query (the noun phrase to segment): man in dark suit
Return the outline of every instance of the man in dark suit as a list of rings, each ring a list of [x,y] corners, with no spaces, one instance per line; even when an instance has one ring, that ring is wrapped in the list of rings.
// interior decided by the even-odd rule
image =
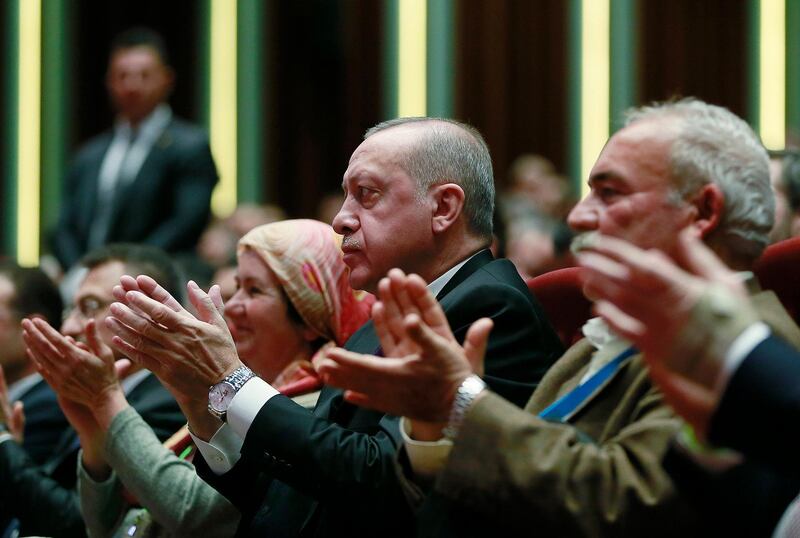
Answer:
[[[160,36],[147,29],[133,29],[117,37],[112,45],[107,76],[107,88],[118,117],[113,128],[91,140],[78,152],[65,178],[60,218],[53,237],[53,251],[66,271],[87,251],[112,242],[132,242],[149,244],[170,252],[192,251],[209,218],[211,193],[218,179],[206,133],[201,129],[175,117],[166,102],[175,77],[167,62],[166,49]]]
[[[3,379],[0,383],[0,433],[4,430],[18,439],[22,439],[24,448],[34,462],[40,464],[51,454],[58,439],[69,426],[56,401],[56,395],[36,371],[34,365],[26,355],[20,322],[23,318],[40,317],[49,323],[58,325],[61,320],[63,305],[58,289],[51,279],[38,268],[23,268],[13,262],[9,261],[0,265],[0,373]]]
[[[0,440],[0,529],[6,528],[11,517],[15,520],[11,525],[18,526],[22,535],[71,536],[83,536],[85,532],[75,490],[77,461],[80,445],[76,432],[70,427],[53,444],[51,452],[42,465],[37,465],[24,448],[12,439]],[[62,333],[80,341],[84,339],[84,328],[89,318],[99,322],[107,315],[109,306],[113,301],[112,289],[122,275],[130,273],[145,273],[161,279],[177,293],[178,277],[168,257],[154,247],[131,245],[110,245],[92,252],[83,259],[82,264],[88,271],[75,296],[74,306],[62,327]],[[185,420],[172,396],[151,373],[145,370],[137,369],[128,372],[121,382],[128,400],[162,440],[167,439],[184,424]],[[110,334],[102,326],[98,332],[105,343],[110,344]]]
[[[325,388],[313,413],[301,408],[243,368],[212,299],[196,288],[194,302],[200,305],[199,321],[167,308],[169,300],[159,289],[144,289],[154,300],[134,291],[126,297],[135,309],[122,306],[114,312],[118,335],[134,346],[122,346],[128,356],[147,365],[174,386],[197,399],[199,414],[188,418],[209,469],[200,468],[201,474],[231,499],[243,513],[243,533],[257,535],[409,535],[414,524],[394,474],[394,455],[402,437],[397,418],[350,404],[340,390]],[[512,265],[507,260],[493,260],[488,248],[492,238],[493,180],[490,156],[481,136],[471,127],[448,120],[415,118],[390,121],[372,128],[352,156],[343,181],[345,200],[332,225],[343,237],[344,262],[350,267],[350,285],[384,295],[391,282],[381,279],[393,266],[425,276],[460,339],[465,340],[468,327],[479,318],[491,318],[497,326],[488,343],[485,382],[517,403],[533,388],[562,346]],[[379,345],[376,331],[394,330],[381,324],[382,315],[378,307],[376,323],[369,322],[346,343],[348,350],[375,352]],[[384,344],[386,354],[411,353],[415,350]],[[159,319],[160,327],[148,322],[136,309]],[[227,422],[224,426],[204,408]],[[190,332],[203,338],[186,338]]]

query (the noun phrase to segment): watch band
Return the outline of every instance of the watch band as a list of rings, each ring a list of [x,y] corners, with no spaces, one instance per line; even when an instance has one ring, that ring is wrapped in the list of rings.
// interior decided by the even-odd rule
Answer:
[[[220,384],[226,383],[232,386],[234,395],[238,392],[245,383],[257,375],[247,366],[240,366],[221,381],[209,387],[209,394]],[[227,409],[219,411],[213,407],[209,399],[208,408],[209,413],[221,420],[221,421],[226,422],[227,414]]]
[[[253,377],[255,377],[255,373],[251,369],[246,366],[240,366],[224,379],[223,382],[227,382],[233,386],[235,393],[248,381]]]
[[[456,393],[446,428],[444,428],[443,433],[446,438],[452,440],[457,436],[467,411],[479,394],[486,389],[486,385],[479,376],[473,374],[466,378],[459,387]]]

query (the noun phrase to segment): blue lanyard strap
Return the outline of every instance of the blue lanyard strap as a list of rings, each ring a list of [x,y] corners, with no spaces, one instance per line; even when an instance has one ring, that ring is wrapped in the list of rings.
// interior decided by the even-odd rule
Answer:
[[[636,348],[631,346],[618,355],[599,370],[587,380],[551,404],[540,413],[539,417],[546,420],[556,422],[564,422],[580,408],[582,404],[606,383],[630,357],[639,352]]]

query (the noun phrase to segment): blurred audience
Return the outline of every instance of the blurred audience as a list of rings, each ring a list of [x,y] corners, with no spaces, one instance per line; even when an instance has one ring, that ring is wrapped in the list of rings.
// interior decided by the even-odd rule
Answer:
[[[52,447],[52,452],[42,466],[36,466],[22,445],[12,439],[0,441],[0,511],[4,518],[15,518],[6,533],[17,527],[21,536],[84,536],[85,529],[75,488],[79,448],[90,444],[95,440],[79,437],[86,430],[81,426],[93,420],[92,409],[61,396],[58,402],[74,429],[68,429]],[[175,294],[180,291],[175,287],[177,276],[168,257],[156,247],[132,245],[109,245],[88,253],[81,263],[88,271],[80,285],[72,308],[63,323],[60,335],[45,318],[23,319],[23,338],[40,374],[51,384],[56,372],[74,368],[68,350],[78,350],[91,356],[92,361],[101,361],[90,352],[99,341],[108,346],[112,338],[103,322],[113,301],[112,289],[126,273],[148,274],[161,279]],[[120,373],[122,390],[131,404],[163,441],[186,421],[173,398],[154,376],[139,367],[129,365]],[[87,390],[96,395],[96,387],[88,386]],[[87,325],[96,328],[86,335]],[[114,359],[123,359],[120,354],[114,352]],[[44,338],[51,345],[41,345]]]
[[[422,281],[414,276],[398,280],[392,295],[381,296],[384,310],[393,314],[387,324],[403,328],[400,338],[418,347],[424,360],[411,357],[386,359],[330,350],[319,368],[328,383],[349,389],[353,399],[386,412],[408,417],[410,433],[401,460],[407,457],[411,467],[401,467],[408,497],[417,508],[423,535],[468,534],[478,517],[491,532],[525,532],[535,527],[540,534],[558,536],[662,536],[708,534],[703,505],[692,506],[677,490],[661,463],[681,425],[649,380],[642,353],[598,319],[584,326],[585,339],[577,343],[550,369],[523,411],[487,390],[475,375],[486,327],[474,327],[475,338],[463,348],[454,341],[438,306],[430,299]],[[589,243],[596,232],[622,238],[644,249],[659,249],[674,258],[679,256],[678,232],[687,228],[736,270],[747,271],[767,244],[774,211],[766,152],[749,125],[725,109],[691,99],[634,109],[629,114],[625,126],[608,140],[589,177],[590,193],[569,213],[569,223],[578,233],[576,248]],[[775,332],[798,346],[800,332],[773,294],[754,292],[755,311]],[[433,483],[432,492],[419,487]]]
[[[210,216],[210,196],[218,178],[205,131],[174,116],[167,102],[174,80],[163,39],[149,28],[134,28],[116,37],[111,45],[106,82],[111,102],[117,115],[113,128],[88,141],[74,158],[65,179],[59,221],[52,238],[52,248],[65,272],[86,252],[111,242],[138,242],[159,247],[171,253],[192,251]]]
[[[61,297],[55,284],[39,268],[23,268],[13,262],[7,261],[0,264],[0,435],[5,431],[21,444],[34,463],[41,464],[51,453],[56,443],[69,425],[56,403],[56,395],[37,372],[35,366],[26,353],[22,333],[21,321],[25,318],[40,318],[56,326],[60,323],[63,309]]]
[[[523,278],[531,278],[545,272],[573,264],[568,246],[572,236],[564,220],[573,203],[567,178],[557,175],[554,165],[543,156],[526,154],[517,158],[511,165],[508,189],[499,197],[498,210],[502,228],[503,254],[514,263]]]
[[[800,235],[800,151],[794,149],[788,150],[770,152],[770,176],[775,198],[776,209],[775,224],[770,236],[772,243]]]

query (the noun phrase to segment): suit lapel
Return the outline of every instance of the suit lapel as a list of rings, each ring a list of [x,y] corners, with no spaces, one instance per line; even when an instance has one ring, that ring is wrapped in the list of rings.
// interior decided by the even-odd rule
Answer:
[[[136,191],[144,184],[156,178],[154,171],[164,169],[159,163],[163,161],[165,153],[174,141],[171,132],[172,121],[170,122],[149,150],[140,167],[135,177],[128,180],[115,191],[111,216],[112,220],[109,224],[108,236],[112,237],[118,226],[120,216],[126,213],[120,209],[129,201],[137,198]]]
[[[441,302],[442,299],[465,280],[473,273],[480,268],[494,260],[490,250],[485,249],[480,251],[466,262],[447,283],[441,291],[437,295],[437,300]]]

